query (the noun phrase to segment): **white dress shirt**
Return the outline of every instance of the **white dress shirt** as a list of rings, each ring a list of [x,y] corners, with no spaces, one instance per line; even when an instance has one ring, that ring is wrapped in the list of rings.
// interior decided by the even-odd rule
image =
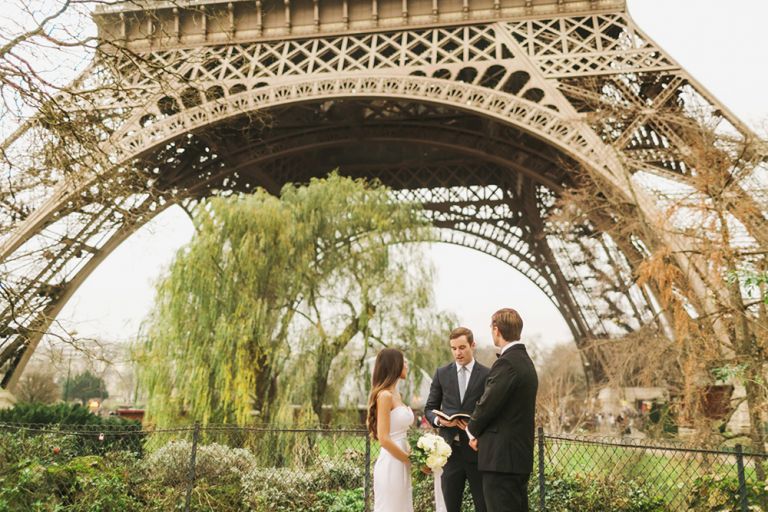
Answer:
[[[468,363],[462,366],[468,370],[467,377],[467,387],[475,364],[474,358]],[[440,427],[440,420],[439,416],[435,416],[434,427]],[[456,367],[457,377],[459,372],[461,371],[462,365],[456,363]]]

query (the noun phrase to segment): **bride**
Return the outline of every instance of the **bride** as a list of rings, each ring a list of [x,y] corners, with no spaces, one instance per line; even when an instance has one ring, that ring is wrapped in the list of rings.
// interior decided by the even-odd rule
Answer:
[[[412,486],[410,473],[409,448],[406,436],[409,426],[413,423],[414,417],[412,410],[404,404],[400,395],[396,388],[399,379],[406,379],[408,367],[402,352],[396,349],[386,348],[378,353],[373,371],[372,388],[369,396],[367,426],[372,436],[379,441],[381,449],[373,470],[374,505],[373,512],[413,512]]]

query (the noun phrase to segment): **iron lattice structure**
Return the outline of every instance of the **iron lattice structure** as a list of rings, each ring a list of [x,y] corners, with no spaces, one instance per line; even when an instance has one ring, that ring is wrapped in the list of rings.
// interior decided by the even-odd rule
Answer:
[[[550,219],[562,191],[579,186],[574,169],[582,169],[624,198],[627,209],[651,220],[662,215],[644,182],[651,178],[686,185],[692,176],[684,141],[666,117],[696,106],[708,108],[712,120],[747,134],[743,125],[635,25],[621,0],[440,0],[182,1],[104,8],[95,14],[102,40],[129,51],[115,51],[113,58],[99,58],[73,86],[73,113],[88,108],[103,121],[93,126],[108,164],[85,159],[77,164],[90,170],[89,179],[73,179],[29,150],[46,138],[46,125],[28,125],[3,146],[8,152],[26,152],[28,166],[5,169],[24,192],[0,202],[0,218],[6,233],[0,241],[4,298],[0,305],[0,373],[3,387],[12,387],[53,319],[82,282],[119,244],[164,208],[176,204],[188,206],[212,194],[263,187],[275,193],[287,182],[304,182],[338,168],[342,174],[379,179],[403,199],[420,201],[436,226],[439,240],[476,249],[510,264],[531,279],[561,311],[577,342],[635,331],[659,317],[652,290],[636,283],[636,266],[654,244],[678,242],[612,233],[610,218],[595,218],[565,230]],[[740,219],[747,239],[765,243],[764,219]],[[621,105],[627,114],[606,119],[590,115],[605,104]],[[767,204],[758,191],[742,190],[740,200]],[[46,179],[31,181],[29,169],[45,169]],[[600,362],[588,361],[593,378],[601,378]]]

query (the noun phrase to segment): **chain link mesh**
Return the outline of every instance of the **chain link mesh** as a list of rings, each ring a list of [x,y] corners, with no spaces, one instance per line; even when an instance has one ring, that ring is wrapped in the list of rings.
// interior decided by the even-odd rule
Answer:
[[[530,485],[532,510],[563,511],[574,510],[659,511],[768,511],[765,475],[766,455],[739,452],[740,447],[729,450],[711,450],[692,447],[680,443],[559,434],[537,437],[536,470]],[[543,471],[539,470],[539,456],[543,452]],[[544,490],[544,501],[541,495],[542,486]]]

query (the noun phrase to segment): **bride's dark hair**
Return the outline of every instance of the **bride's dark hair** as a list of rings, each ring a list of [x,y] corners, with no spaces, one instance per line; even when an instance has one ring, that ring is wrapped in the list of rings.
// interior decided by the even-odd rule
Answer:
[[[380,392],[385,389],[392,387],[401,376],[404,366],[404,358],[403,354],[400,350],[392,348],[385,348],[378,353],[376,359],[373,371],[371,391],[369,395],[368,404],[367,427],[374,439],[378,439],[377,434],[377,399]]]

